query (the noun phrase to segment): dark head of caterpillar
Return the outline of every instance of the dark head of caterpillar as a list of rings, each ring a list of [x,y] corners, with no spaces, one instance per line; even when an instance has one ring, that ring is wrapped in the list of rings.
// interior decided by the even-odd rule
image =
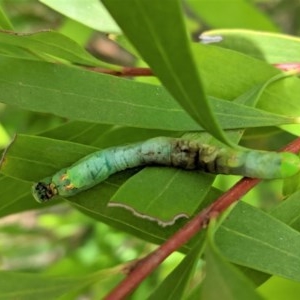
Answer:
[[[41,182],[37,182],[39,183],[35,183],[32,187],[32,193],[34,197],[37,202],[42,203],[46,202],[52,199],[57,193],[56,189],[53,183]]]

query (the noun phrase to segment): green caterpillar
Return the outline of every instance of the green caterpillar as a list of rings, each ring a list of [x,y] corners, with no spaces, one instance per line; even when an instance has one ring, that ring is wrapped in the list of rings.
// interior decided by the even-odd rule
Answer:
[[[56,196],[68,197],[90,188],[103,181],[113,174],[126,169],[140,166],[151,165],[161,165],[186,169],[191,170],[196,169],[215,174],[232,174],[255,178],[268,179],[285,178],[294,175],[300,171],[300,160],[298,156],[292,153],[286,152],[281,153],[262,151],[239,151],[228,148],[219,148],[203,144],[196,140],[180,138],[157,137],[142,142],[100,150],[81,159],[69,167],[59,171],[51,177],[48,177],[39,182],[34,184],[32,190],[34,198],[39,202],[45,202]]]

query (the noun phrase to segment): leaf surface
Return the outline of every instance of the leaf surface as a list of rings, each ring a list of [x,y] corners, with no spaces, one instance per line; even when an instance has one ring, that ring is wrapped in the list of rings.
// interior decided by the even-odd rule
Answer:
[[[106,124],[121,125],[145,128],[181,131],[194,131],[202,129],[173,99],[162,87],[128,80],[107,75],[94,73],[65,66],[33,61],[0,57],[0,87],[1,91],[0,102],[16,106],[29,110],[49,113],[75,120]],[[273,114],[220,99],[210,98],[211,104],[223,128],[228,129],[287,124],[299,122],[297,119]]]
[[[191,49],[190,42],[187,36],[181,8],[181,4],[179,0],[164,2],[166,1],[155,0],[150,2],[146,0],[131,0],[124,2],[118,1],[102,0],[127,37],[135,47],[168,91],[193,119],[211,134],[226,144],[231,144],[218,123],[211,105],[204,90],[198,69],[201,65],[196,66]]]
[[[240,202],[234,209],[216,233],[216,243],[226,258],[232,262],[258,270],[267,273],[295,280],[300,280],[300,256],[298,250],[300,246],[300,233],[271,216],[263,212],[258,209],[244,203]]]
[[[258,59],[266,61],[269,63],[300,62],[300,38],[284,34],[248,30],[234,29],[223,29],[221,30],[215,30],[204,32],[202,36],[221,36],[223,40],[215,45],[218,46],[238,51]]]
[[[86,51],[78,44],[74,41],[66,36],[54,31],[46,30],[38,32],[22,34],[24,33],[19,33],[3,31],[0,32],[0,40],[1,46],[0,51],[7,48],[8,46],[11,51],[11,56],[14,56],[23,58],[24,54],[20,50],[25,49],[29,52],[36,53],[36,60],[39,56],[43,56],[45,60],[56,61],[52,57],[59,58],[73,63],[91,66],[107,66],[107,64],[103,63],[95,58]]]
[[[97,0],[89,0],[87,4],[85,1],[79,0],[66,0],[62,1],[50,0],[38,0],[41,2],[62,14],[87,26],[94,29],[99,31],[106,32],[119,33],[120,30],[115,22],[111,17],[101,2]]]

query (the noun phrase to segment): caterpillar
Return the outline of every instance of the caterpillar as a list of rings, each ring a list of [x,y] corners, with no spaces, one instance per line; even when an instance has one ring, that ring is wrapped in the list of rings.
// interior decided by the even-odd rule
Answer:
[[[296,154],[285,152],[281,153],[255,150],[245,151],[241,151],[229,148],[219,148],[211,145],[203,144],[196,140],[181,138],[157,137],[142,142],[104,149],[91,154],[79,160],[69,167],[62,169],[52,176],[48,177],[33,185],[32,190],[33,195],[36,200],[41,203],[48,201],[56,196],[69,197],[88,189],[103,181],[113,174],[126,169],[141,166],[156,165],[160,165],[185,169],[190,170],[202,170],[205,172],[217,174],[232,174],[255,178],[266,179],[286,178],[294,175],[300,171],[300,159]]]

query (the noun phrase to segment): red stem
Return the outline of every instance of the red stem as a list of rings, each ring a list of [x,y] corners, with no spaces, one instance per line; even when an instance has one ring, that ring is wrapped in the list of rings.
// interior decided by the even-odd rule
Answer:
[[[239,199],[261,181],[257,179],[243,178],[214,202],[203,210],[155,250],[139,262],[129,275],[114,289],[106,296],[105,300],[114,300],[123,299],[131,293],[149,274],[173,252],[181,247],[194,236],[204,227],[206,226],[209,221],[211,215],[215,216],[222,212]],[[282,150],[296,153],[300,151],[300,137],[288,145]]]
[[[92,71],[101,73],[106,74],[122,77],[144,76],[154,76],[152,70],[149,68],[144,68],[128,67],[124,67],[119,71],[112,70],[95,67],[89,67],[88,69]]]
[[[118,71],[107,69],[95,67],[88,67],[89,70],[96,72],[122,77],[144,76],[155,76],[150,68],[127,67],[123,67],[122,69]],[[275,67],[283,71],[287,71],[295,69],[300,71],[300,63],[298,62],[289,62],[285,63],[277,63],[273,64]]]
[[[300,71],[300,63],[298,62],[288,62],[286,63],[277,63],[273,64],[275,67],[283,71],[298,70]]]

